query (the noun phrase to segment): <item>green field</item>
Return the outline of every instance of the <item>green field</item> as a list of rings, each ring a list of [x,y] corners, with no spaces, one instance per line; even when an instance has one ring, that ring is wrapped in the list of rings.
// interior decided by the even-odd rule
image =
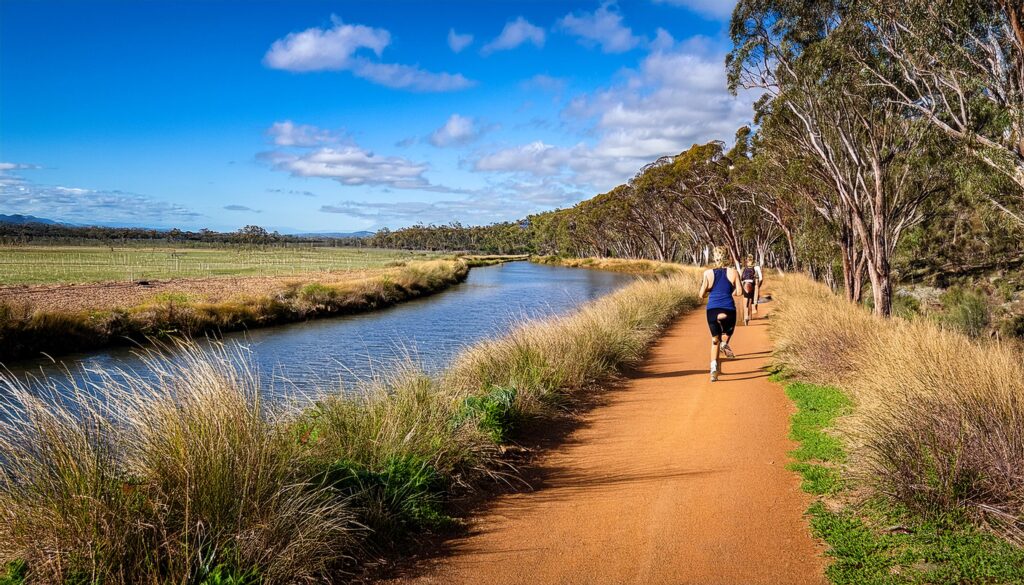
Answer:
[[[439,255],[393,250],[321,247],[269,247],[265,249],[235,246],[192,248],[154,247],[0,246],[0,286],[32,284],[72,283],[106,281],[131,281],[144,279],[193,278],[225,276],[269,276],[299,274],[309,272],[383,267],[390,263],[404,260],[433,258]]]

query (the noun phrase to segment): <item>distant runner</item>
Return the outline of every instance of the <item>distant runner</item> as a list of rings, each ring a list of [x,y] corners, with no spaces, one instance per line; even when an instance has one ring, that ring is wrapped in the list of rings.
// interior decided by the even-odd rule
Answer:
[[[721,350],[730,358],[736,357],[728,343],[735,329],[737,313],[733,297],[742,295],[739,275],[736,270],[729,265],[729,251],[723,246],[717,246],[713,252],[713,267],[704,272],[699,294],[701,298],[708,297],[707,312],[707,319],[712,338],[711,347],[710,377],[712,382],[716,381],[721,373],[719,359]]]
[[[753,315],[757,315],[757,308],[760,292],[763,282],[763,275],[761,266],[757,265],[752,254],[748,254],[745,259],[745,266],[741,273],[742,292],[745,299],[745,304],[744,325],[748,325]]]

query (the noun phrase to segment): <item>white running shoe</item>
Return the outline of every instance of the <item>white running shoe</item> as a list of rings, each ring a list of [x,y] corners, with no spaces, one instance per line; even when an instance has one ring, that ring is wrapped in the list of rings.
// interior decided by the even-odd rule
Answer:
[[[731,348],[728,344],[722,344],[721,348],[725,354],[727,358],[735,358],[735,354]]]
[[[713,382],[717,381],[720,372],[718,362],[712,360],[710,371],[710,381]]]

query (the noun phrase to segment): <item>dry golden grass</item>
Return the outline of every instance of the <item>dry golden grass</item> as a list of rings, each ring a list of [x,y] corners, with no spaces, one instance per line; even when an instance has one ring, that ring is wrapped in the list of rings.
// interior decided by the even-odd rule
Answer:
[[[778,357],[787,370],[802,379],[841,386],[851,393],[857,407],[842,426],[851,439],[851,463],[857,475],[903,503],[922,511],[938,514],[968,512],[973,518],[1019,541],[1024,541],[1024,366],[1017,346],[974,340],[927,320],[881,319],[832,295],[825,287],[800,276],[786,276],[773,286],[781,307],[771,315]]]

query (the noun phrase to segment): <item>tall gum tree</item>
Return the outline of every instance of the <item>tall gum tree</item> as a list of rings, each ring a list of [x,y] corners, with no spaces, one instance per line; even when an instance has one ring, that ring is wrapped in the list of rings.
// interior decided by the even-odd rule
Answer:
[[[767,92],[758,107],[769,112],[783,110],[798,131],[792,133],[797,145],[817,159],[844,212],[848,214],[860,244],[872,290],[875,312],[886,317],[891,313],[893,287],[891,257],[903,231],[921,220],[920,205],[941,187],[941,178],[929,159],[935,141],[927,125],[909,116],[905,107],[892,100],[888,89],[868,82],[853,54],[861,59],[884,58],[864,33],[863,16],[854,4],[825,1],[807,2],[792,0],[741,0],[734,11],[730,31],[734,47],[728,58],[730,89],[759,88]]]

